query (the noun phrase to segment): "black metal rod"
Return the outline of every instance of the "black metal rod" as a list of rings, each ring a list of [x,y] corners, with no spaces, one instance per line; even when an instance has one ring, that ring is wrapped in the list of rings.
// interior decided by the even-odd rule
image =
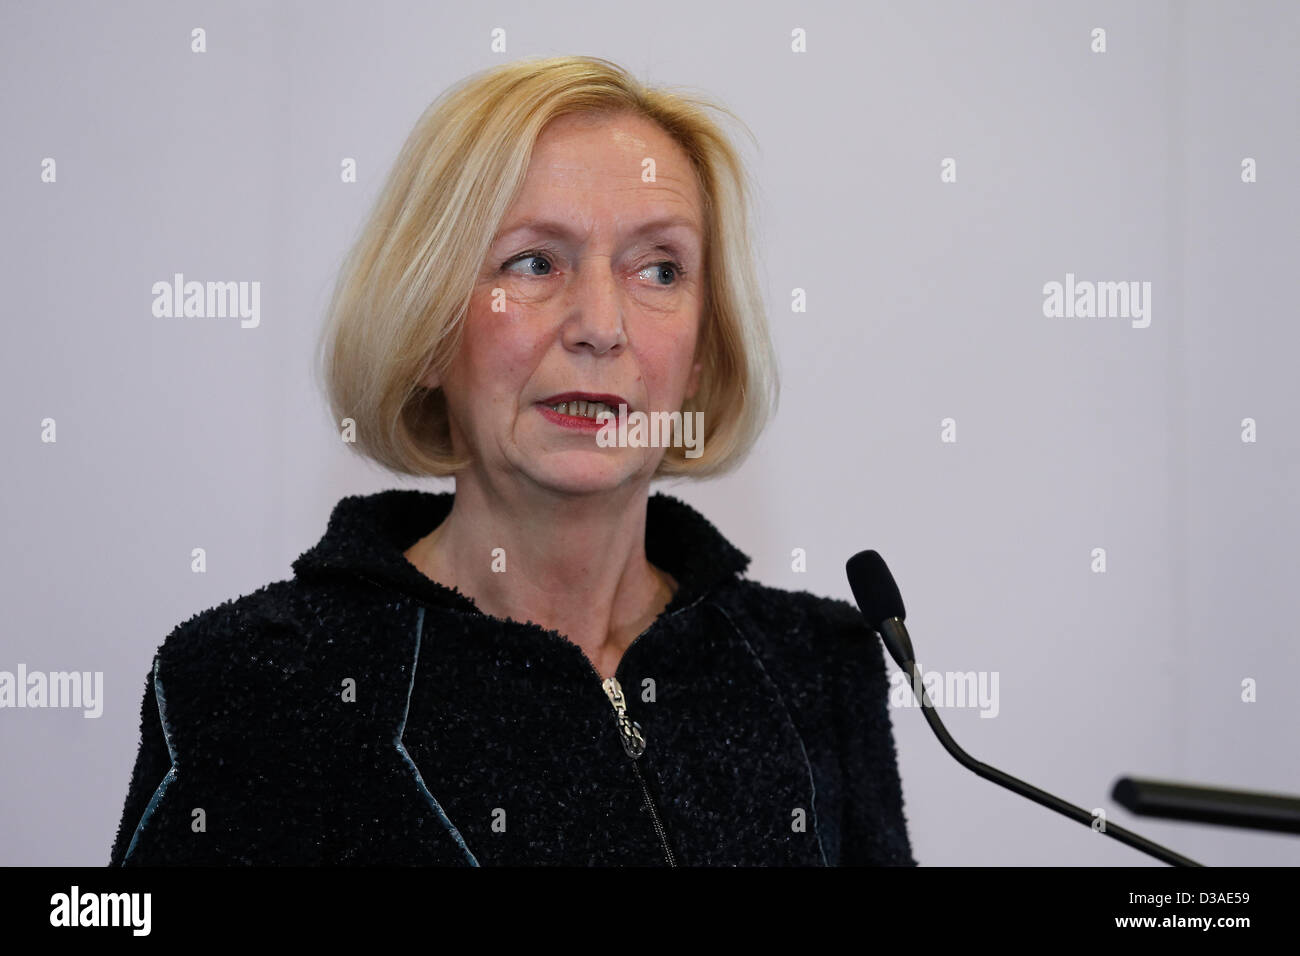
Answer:
[[[1284,795],[1210,787],[1122,776],[1113,787],[1112,800],[1138,815],[1289,833],[1300,833],[1300,798]]]

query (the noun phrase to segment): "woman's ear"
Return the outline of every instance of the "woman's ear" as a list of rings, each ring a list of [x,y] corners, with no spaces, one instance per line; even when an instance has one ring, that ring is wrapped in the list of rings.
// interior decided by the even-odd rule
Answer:
[[[437,389],[441,384],[441,378],[438,374],[436,368],[430,367],[420,380],[419,384],[430,390]]]

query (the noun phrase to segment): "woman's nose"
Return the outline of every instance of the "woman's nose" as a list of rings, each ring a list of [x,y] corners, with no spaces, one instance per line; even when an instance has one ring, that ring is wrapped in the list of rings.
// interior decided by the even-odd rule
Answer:
[[[623,324],[623,301],[617,278],[611,271],[609,256],[593,256],[583,260],[572,281],[571,296],[568,305],[570,312],[565,333],[566,345],[573,347],[589,347],[597,354],[602,354],[626,342]]]

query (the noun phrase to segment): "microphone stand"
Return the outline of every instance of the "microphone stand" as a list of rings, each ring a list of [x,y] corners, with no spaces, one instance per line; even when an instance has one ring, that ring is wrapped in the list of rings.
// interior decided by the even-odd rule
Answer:
[[[866,550],[857,553],[846,562],[846,571],[855,599],[866,622],[876,633],[895,662],[912,679],[912,686],[918,689],[925,718],[944,748],[960,763],[978,775],[1093,829],[1094,816],[1087,811],[975,759],[958,746],[946,730],[926,692],[907,629],[904,623],[905,611],[896,583],[886,564],[876,551]],[[1171,865],[1199,868],[1202,864],[1162,846],[1118,825],[1108,824],[1104,818],[1095,830]]]
[[[1007,774],[974,758],[957,745],[945,728],[927,694],[915,661],[909,660],[904,668],[912,678],[912,686],[920,689],[924,716],[943,746],[958,762],[980,776],[1092,828],[1094,815],[1085,810]],[[1186,867],[1200,867],[1202,864],[1153,842],[1130,830],[1103,820],[1099,831],[1117,840],[1171,865]]]

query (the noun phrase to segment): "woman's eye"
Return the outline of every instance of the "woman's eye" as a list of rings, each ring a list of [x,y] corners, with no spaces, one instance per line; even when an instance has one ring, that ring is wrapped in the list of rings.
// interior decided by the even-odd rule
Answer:
[[[540,252],[526,252],[509,259],[503,264],[502,269],[516,274],[537,277],[549,275],[554,267],[547,255]],[[646,277],[665,288],[679,281],[684,271],[679,264],[671,260],[664,260],[652,264],[640,270],[638,274]],[[515,266],[524,266],[523,270],[516,269]]]
[[[647,267],[641,271],[642,274],[647,273],[652,273],[651,277],[657,282],[665,276],[665,272],[671,274],[671,281],[662,284],[670,285],[680,278],[683,271],[681,267],[676,263],[670,260],[664,260]]]
[[[503,265],[503,269],[509,269],[516,264],[525,264],[528,270],[519,274],[538,276],[549,274],[551,267],[550,260],[540,253],[528,252],[515,257],[509,260]],[[542,272],[536,272],[532,270],[540,265]]]

